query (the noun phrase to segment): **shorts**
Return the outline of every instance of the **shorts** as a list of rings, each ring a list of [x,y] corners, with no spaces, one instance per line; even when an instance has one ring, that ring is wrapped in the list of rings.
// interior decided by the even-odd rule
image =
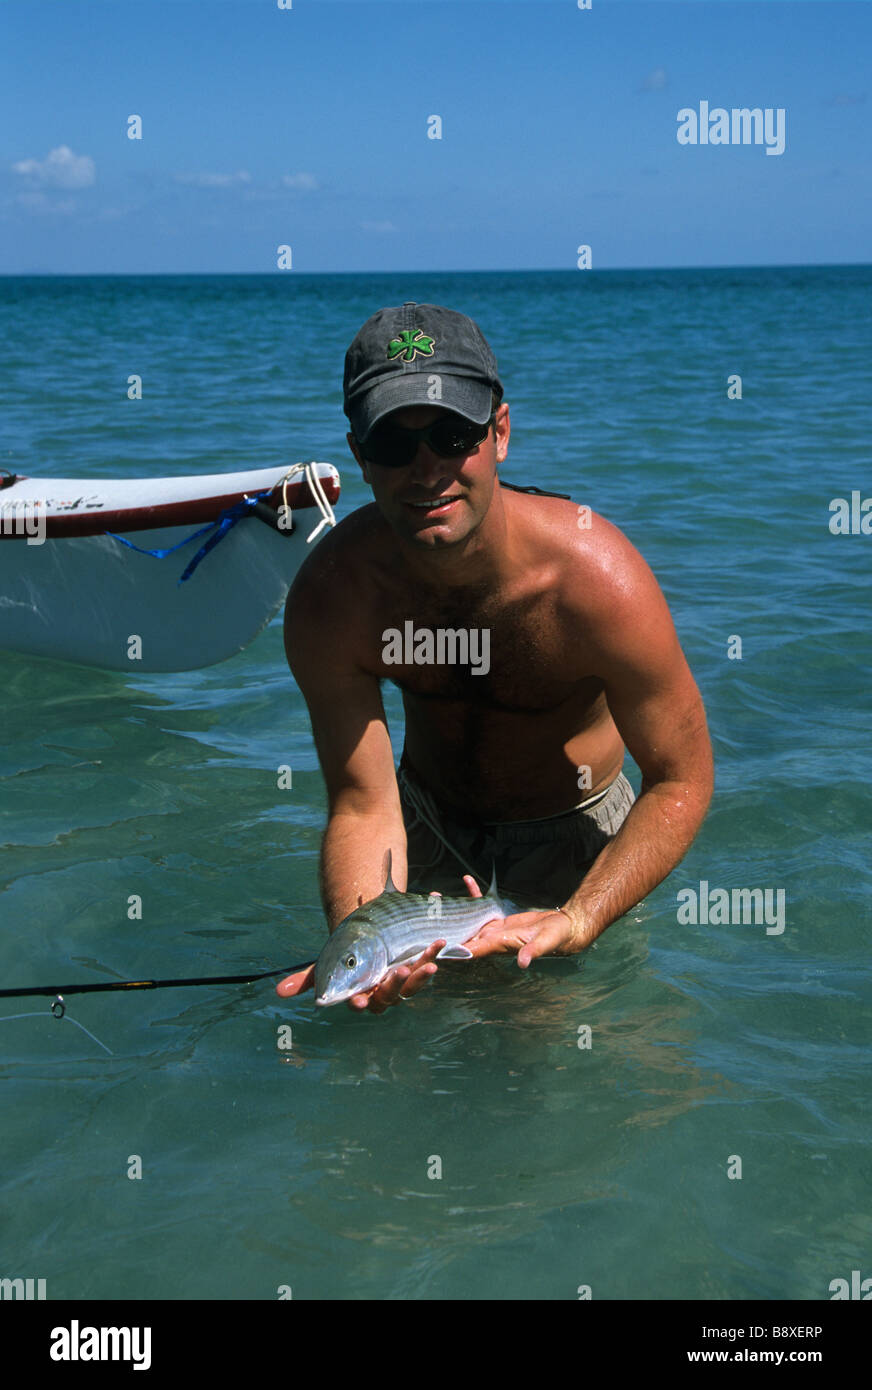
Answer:
[[[571,897],[605,845],[618,833],[636,797],[623,772],[603,792],[567,812],[538,820],[507,822],[475,822],[459,819],[437,804],[432,795],[402,760],[396,772],[407,838],[408,888],[413,891],[463,895],[467,891],[461,880],[464,873],[473,873],[485,892],[495,867],[499,892],[520,909],[560,907]]]

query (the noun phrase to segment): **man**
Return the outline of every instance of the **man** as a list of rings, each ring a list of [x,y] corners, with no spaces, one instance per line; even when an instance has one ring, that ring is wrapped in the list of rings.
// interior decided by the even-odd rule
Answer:
[[[495,862],[499,887],[522,911],[484,927],[468,946],[476,956],[515,951],[522,968],[541,955],[580,952],[665,877],[687,851],[704,817],[712,791],[712,760],[703,707],[657,582],[640,555],[616,527],[567,499],[508,490],[496,474],[507,453],[511,425],[495,358],[474,321],[440,306],[410,303],[378,312],[364,324],[345,356],[345,410],[351,426],[347,441],[376,500],[343,520],[306,559],[289,596],[284,623],[287,657],[308,706],[330,806],[321,859],[322,894],[330,932],[351,911],[383,891],[388,847],[397,887],[459,892],[464,869],[487,882]],[[415,994],[435,972],[436,941],[414,964],[399,967],[373,991],[353,997],[351,1007],[378,1012]],[[406,720],[404,752],[396,772],[379,686],[385,678],[402,689]],[[626,746],[643,773],[638,801],[621,771]],[[290,996],[311,985],[311,970],[283,980],[278,992]],[[481,894],[473,876],[466,876],[468,892]]]

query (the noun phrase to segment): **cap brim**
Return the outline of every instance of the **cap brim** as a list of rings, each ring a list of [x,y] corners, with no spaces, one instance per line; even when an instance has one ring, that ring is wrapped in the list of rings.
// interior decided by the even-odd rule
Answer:
[[[379,421],[394,411],[416,405],[437,407],[460,415],[474,423],[481,425],[489,421],[492,411],[492,389],[489,384],[466,376],[453,376],[443,372],[439,374],[441,397],[433,399],[431,377],[421,372],[396,375],[376,383],[349,412],[349,419],[353,433],[359,442],[365,442]]]

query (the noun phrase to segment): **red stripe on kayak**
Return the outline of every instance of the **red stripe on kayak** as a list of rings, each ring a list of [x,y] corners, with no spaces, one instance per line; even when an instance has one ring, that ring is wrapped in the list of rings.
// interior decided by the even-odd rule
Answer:
[[[215,520],[220,513],[252,493],[250,489],[206,498],[195,498],[177,502],[110,510],[96,509],[83,513],[73,511],[45,516],[45,538],[69,538],[99,535],[109,531],[124,534],[140,531],[202,524]],[[306,480],[302,479],[288,484],[288,502],[293,510],[315,507],[316,503]],[[7,508],[7,518],[16,515],[9,502],[15,501],[11,489],[0,495],[0,540],[27,540],[27,535],[23,528],[5,529],[10,523],[3,524],[2,509]],[[333,504],[338,500],[340,488],[333,476],[319,478],[328,502]],[[282,503],[282,489],[278,485],[263,501],[275,511]],[[90,484],[99,487],[101,479],[82,479],[83,493]],[[33,519],[30,500],[26,515]],[[47,479],[46,488],[51,488],[51,481]]]

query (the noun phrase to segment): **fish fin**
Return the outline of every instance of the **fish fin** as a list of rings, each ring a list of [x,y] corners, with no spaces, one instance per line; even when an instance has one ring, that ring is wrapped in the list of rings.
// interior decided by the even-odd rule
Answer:
[[[436,956],[437,960],[447,959],[464,960],[470,960],[474,959],[473,953],[463,945],[445,946]]]
[[[497,885],[495,860],[492,860],[492,874],[490,884],[488,888],[486,896],[492,898],[496,899],[498,895],[497,892]]]
[[[392,852],[390,846],[387,851],[387,872],[384,892],[399,892],[392,878]]]

